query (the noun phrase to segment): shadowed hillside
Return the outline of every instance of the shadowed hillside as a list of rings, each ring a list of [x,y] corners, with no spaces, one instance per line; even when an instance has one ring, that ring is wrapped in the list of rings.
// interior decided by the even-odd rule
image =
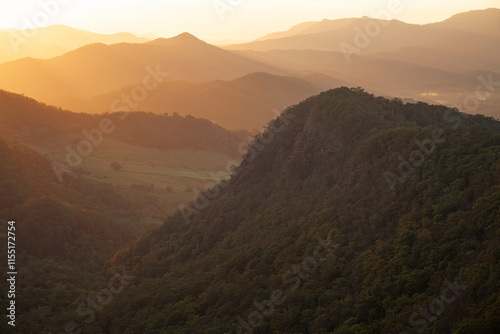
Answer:
[[[208,333],[388,333],[419,330],[446,333],[494,332],[498,325],[499,289],[496,273],[499,263],[498,242],[500,187],[500,123],[482,116],[470,116],[442,106],[431,106],[424,103],[409,104],[373,96],[358,89],[341,88],[320,94],[286,110],[253,145],[229,183],[218,187],[219,195],[202,194],[196,203],[208,203],[201,207],[193,204],[167,220],[164,224],[116,255],[112,263],[129,266],[136,277],[132,286],[121,294],[88,329],[94,332],[127,333],[189,332]],[[440,316],[429,321],[417,312],[439,298],[448,282],[454,282],[455,290],[447,290]],[[430,305],[431,314],[438,312]]]
[[[233,156],[239,156],[238,147],[241,142],[246,140],[249,134],[243,131],[239,132],[232,132],[224,129],[207,120],[188,116],[182,117],[176,114],[155,114],[142,112],[95,114],[76,113],[44,104],[32,99],[12,93],[0,91],[0,130],[3,136],[20,141],[34,144],[52,137],[76,133],[80,133],[84,130],[90,131],[94,128],[98,128],[103,119],[109,119],[110,127],[117,130],[106,134],[106,136],[146,147],[165,149],[182,149],[189,148],[223,152]]]

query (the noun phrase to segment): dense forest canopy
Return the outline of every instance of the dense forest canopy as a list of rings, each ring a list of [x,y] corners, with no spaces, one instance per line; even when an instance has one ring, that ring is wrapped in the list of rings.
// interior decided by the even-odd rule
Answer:
[[[205,119],[197,118],[188,115],[184,116],[141,112],[122,112],[90,115],[83,113],[75,113],[41,103],[35,100],[16,94],[0,90],[0,129],[3,137],[25,142],[37,142],[55,136],[74,133],[91,132],[99,126],[103,120],[109,120],[109,128],[114,129],[105,135],[130,143],[148,147],[164,149],[180,148],[190,148],[216,151],[226,153],[232,156],[239,156],[238,146],[242,141],[246,141],[249,134],[245,131],[229,131]]]
[[[255,140],[243,162],[227,185],[219,187],[220,194],[210,199],[207,206],[187,216],[179,213],[114,257],[113,265],[128,265],[136,279],[89,327],[89,332],[128,333],[382,333],[416,332],[449,333],[494,333],[500,326],[499,272],[500,144],[499,123],[490,118],[462,114],[455,110],[423,103],[407,104],[374,96],[359,89],[340,88],[320,94],[286,110],[282,116],[269,124],[267,131]],[[399,175],[400,158],[420,163],[405,175]],[[384,175],[388,171],[400,178],[393,190]],[[420,150],[417,142],[425,142],[427,150],[417,161],[413,152]],[[434,147],[424,140],[437,137]],[[332,246],[319,253],[321,243]]]
[[[81,330],[85,333],[399,333],[494,333],[500,325],[499,273],[500,171],[500,123],[488,117],[463,114],[454,109],[422,103],[408,104],[367,94],[361,88],[340,88],[322,93],[289,108],[256,137],[231,179],[199,194],[196,200],[136,241],[131,242],[143,229],[140,205],[128,202],[114,187],[69,174],[65,183],[58,183],[48,160],[21,145],[0,140],[1,216],[15,218],[24,240],[19,244],[21,261],[18,329],[27,333],[56,333]],[[105,300],[102,293],[118,272],[126,283]],[[131,114],[137,124],[144,114]]]

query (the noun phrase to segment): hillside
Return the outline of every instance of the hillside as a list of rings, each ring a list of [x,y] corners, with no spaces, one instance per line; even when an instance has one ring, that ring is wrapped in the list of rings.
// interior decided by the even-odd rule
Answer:
[[[128,200],[123,194],[107,184],[94,182],[67,174],[63,183],[59,182],[48,159],[21,145],[0,139],[0,222],[7,227],[7,221],[15,220],[17,270],[19,282],[16,294],[17,300],[22,301],[21,313],[18,319],[25,327],[20,332],[40,332],[36,325],[29,323],[40,321],[50,312],[53,319],[65,320],[71,313],[69,306],[77,296],[90,293],[107,282],[103,281],[103,265],[112,254],[151,228],[151,222],[147,220],[143,213],[144,207],[139,202]],[[6,281],[7,261],[1,261],[2,279]],[[5,333],[13,332],[3,320],[0,325],[0,332]],[[1,250],[7,255],[7,242],[2,237]]]
[[[109,45],[99,43],[87,45],[58,57],[47,59],[22,59],[0,65],[0,89],[24,94],[46,103],[57,104],[58,99],[65,97],[89,97],[105,93],[131,85],[140,85],[147,91],[154,90],[158,83],[175,80],[184,80],[194,82],[212,81],[216,79],[231,80],[253,72],[266,72],[276,74],[286,74],[282,70],[210,45],[189,34],[182,34],[170,39],[160,39],[145,43],[124,43]],[[149,89],[143,87],[154,87]]]
[[[0,91],[0,136],[24,145],[41,154],[52,162],[51,176],[62,181],[69,175],[93,182],[110,184],[128,200],[141,207],[141,214],[135,219],[157,225],[170,214],[177,210],[179,205],[191,201],[196,191],[213,181],[212,172],[219,178],[229,173],[228,165],[241,162],[241,155],[248,144],[249,133],[244,131],[232,132],[224,129],[207,120],[195,118],[191,116],[183,117],[175,114],[170,116],[141,112],[93,115],[65,111],[16,94]],[[110,167],[112,163],[121,165],[118,171]],[[101,132],[103,119],[105,127],[106,133]]]
[[[0,30],[0,63],[27,57],[38,58],[50,58],[55,57],[88,44],[97,43],[111,44],[122,43],[142,43],[148,41],[146,38],[140,38],[130,33],[100,34],[73,28],[62,25],[54,25],[46,27],[39,27],[34,31],[30,29],[24,30],[14,30],[4,31]]]
[[[176,114],[169,115],[165,113],[157,114],[142,112],[92,114],[76,113],[41,103],[33,99],[0,90],[0,130],[3,136],[22,142],[34,144],[52,137],[77,133],[77,137],[86,138],[80,133],[84,130],[90,131],[99,127],[100,122],[104,119],[110,120],[110,128],[117,129],[105,134],[106,136],[118,139],[128,143],[141,145],[145,147],[165,149],[196,149],[222,152],[234,157],[240,154],[237,148],[239,144],[247,139],[248,133],[244,132],[232,132],[224,129],[205,119],[196,118],[191,116],[182,117]]]
[[[247,141],[249,133],[228,131],[206,120],[190,117],[159,115],[141,112],[100,115],[79,114],[57,108],[17,94],[0,91],[0,222],[7,227],[7,221],[14,220],[18,240],[16,244],[16,260],[19,265],[18,278],[22,288],[18,288],[17,299],[22,303],[18,315],[19,332],[34,333],[48,333],[41,327],[49,325],[54,333],[60,330],[55,324],[62,322],[63,326],[77,314],[72,304],[77,296],[86,296],[102,289],[117,272],[113,269],[106,270],[105,264],[115,252],[157,225],[182,204],[194,199],[196,190],[214,182],[213,172],[218,180],[226,177],[228,161],[240,158],[241,143]],[[75,152],[69,160],[69,149],[78,152],[87,151],[90,144],[90,153],[80,153],[81,162],[75,163]],[[0,333],[11,333],[6,322],[1,322]],[[7,271],[5,260],[0,266],[3,280]],[[102,121],[107,118],[113,121],[112,126],[102,126]],[[110,168],[110,162],[119,163],[120,170]],[[7,254],[7,243],[2,241],[2,251]],[[99,135],[96,129],[103,130]],[[114,125],[114,131],[108,131]]]
[[[133,270],[134,280],[86,329],[94,333],[256,333],[390,333],[415,330],[438,333],[494,333],[499,324],[500,302],[498,272],[500,257],[498,252],[500,211],[500,123],[482,116],[469,116],[448,108],[421,103],[409,104],[373,96],[358,89],[339,88],[311,98],[285,111],[254,144],[230,181],[213,192],[202,194],[197,203],[188,207],[114,257],[113,265],[127,265]],[[441,315],[431,318],[419,313],[419,309]]]
[[[295,104],[308,97],[321,92],[320,88],[302,79],[291,77],[277,76],[266,73],[253,73],[231,81],[218,80],[204,83],[191,83],[183,81],[171,81],[160,84],[158,88],[151,92],[146,100],[137,107],[130,110],[143,110],[161,114],[165,112],[175,112],[183,116],[190,115],[207,119],[228,129],[243,129],[256,132],[261,130],[270,120],[276,117],[274,110],[280,111],[286,106]],[[106,111],[114,100],[118,99],[131,90],[132,87],[126,87],[120,90],[85,100],[63,102],[59,105],[72,110],[90,113]]]

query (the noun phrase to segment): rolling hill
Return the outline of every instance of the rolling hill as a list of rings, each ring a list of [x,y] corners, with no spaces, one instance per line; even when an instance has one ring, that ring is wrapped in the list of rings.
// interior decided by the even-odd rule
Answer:
[[[76,133],[80,133],[84,130],[99,129],[103,119],[109,120],[110,126],[113,130],[104,134],[108,137],[112,137],[129,143],[141,145],[147,147],[165,149],[197,149],[227,153],[231,156],[239,156],[238,145],[247,139],[248,132],[232,132],[224,129],[205,119],[201,119],[190,116],[182,117],[178,115],[156,114],[141,112],[137,112],[110,114],[92,114],[76,113],[41,103],[33,99],[0,90],[0,130],[3,136],[21,142],[36,143],[52,137]]]
[[[208,119],[228,129],[244,129],[249,131],[258,132],[285,107],[299,102],[312,95],[319,93],[321,89],[305,80],[293,77],[277,76],[260,72],[246,75],[240,78],[229,81],[218,80],[204,83],[193,83],[182,81],[171,81],[163,83],[149,94],[147,99],[142,102],[135,108],[130,108],[124,102],[120,106],[132,110],[143,110],[161,114],[166,112],[171,113],[175,112],[183,116],[189,115]],[[114,101],[130,91],[133,87],[126,87],[120,90],[88,99],[76,101],[74,99],[67,102],[61,101],[57,104],[63,107],[80,112],[92,113],[107,111]]]
[[[135,219],[156,224],[177,209],[179,205],[192,199],[198,189],[203,189],[208,184],[227,176],[230,171],[230,166],[238,163],[249,141],[250,134],[244,131],[232,132],[224,129],[207,120],[176,115],[171,116],[140,112],[92,115],[67,111],[40,103],[35,100],[0,90],[0,136],[24,145],[48,158],[52,163],[52,176],[62,180],[68,175],[99,183],[113,184],[128,200],[134,201],[144,209],[141,216]],[[117,162],[122,166],[118,172],[109,166]],[[106,125],[106,133],[102,132],[102,124]]]
[[[17,300],[22,302],[22,308],[18,308],[18,327],[22,321],[25,325],[21,332],[41,332],[36,324],[39,320],[45,322],[67,321],[76,312],[70,307],[76,296],[89,294],[108,282],[102,277],[103,265],[118,249],[122,248],[154,225],[147,217],[148,206],[135,200],[131,200],[127,193],[103,182],[97,182],[71,174],[67,174],[63,183],[59,182],[53,170],[50,160],[20,144],[0,138],[0,222],[6,227],[8,221],[15,221],[17,274],[18,282],[16,293]],[[0,328],[1,333],[12,333],[12,328],[2,321]],[[2,260],[0,267],[3,272],[2,278],[6,280],[7,262]],[[2,238],[0,249],[7,254],[7,242]],[[47,321],[48,312],[53,312],[51,321]]]

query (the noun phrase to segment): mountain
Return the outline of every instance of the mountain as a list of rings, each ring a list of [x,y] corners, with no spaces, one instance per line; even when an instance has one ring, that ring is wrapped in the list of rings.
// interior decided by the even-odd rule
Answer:
[[[89,244],[84,244],[82,235],[87,234],[95,238],[94,251],[104,250],[108,253],[120,245],[124,245],[139,235],[137,228],[146,228],[138,222],[127,221],[124,215],[132,205],[109,186],[92,182],[67,175],[67,182],[60,183],[57,179],[50,162],[47,158],[17,143],[0,139],[0,154],[2,162],[0,172],[0,185],[2,197],[2,219],[9,217],[18,223],[17,229],[26,238],[18,243],[21,249],[31,255],[42,258],[73,259],[90,260],[90,253],[85,251]],[[59,239],[57,243],[52,242],[54,238]],[[113,242],[115,247],[109,247]]]
[[[266,73],[260,72],[249,74],[237,79],[229,81],[218,80],[204,83],[192,83],[184,81],[171,81],[162,83],[148,95],[148,98],[135,108],[130,108],[132,110],[142,110],[156,113],[175,112],[183,116],[190,115],[208,119],[228,129],[244,129],[255,132],[259,131],[286,106],[294,104],[312,95],[319,93],[321,89],[305,80],[293,77],[277,76]],[[123,89],[89,99],[65,102],[61,100],[58,104],[66,108],[80,112],[94,113],[108,110],[113,101],[130,92],[133,87],[125,87]],[[126,104],[122,103],[123,107],[129,108]]]
[[[492,81],[494,86],[499,79],[500,72],[486,70],[462,72],[458,73],[429,66],[415,64],[410,61],[417,56],[409,54],[408,59],[393,59],[385,54],[377,54],[353,57],[351,62],[347,62],[343,53],[313,50],[281,50],[261,51],[245,50],[234,52],[262,62],[281,67],[297,76],[325,89],[335,88],[343,85],[360,86],[375,94],[392,97],[410,98],[436,104],[443,104],[466,111],[464,104],[478,88],[484,92],[483,82]],[[500,90],[493,88],[487,83],[489,94],[486,99],[480,100],[474,112],[498,118],[500,116],[496,107],[500,101]],[[455,63],[453,59],[465,59],[461,54],[451,55],[452,60],[441,59],[444,63],[460,65],[460,60]],[[316,73],[316,77],[307,78],[303,73]]]
[[[149,226],[157,224],[174,211],[178,210],[178,206],[191,200],[198,189],[202,189],[209,183],[228,176],[231,166],[241,161],[241,156],[249,141],[250,133],[243,131],[228,131],[207,120],[190,116],[182,117],[176,114],[171,115],[140,112],[89,115],[62,110],[16,94],[0,91],[0,136],[24,145],[48,158],[52,163],[52,176],[63,182],[68,175],[99,183],[111,184],[128,200],[141,208],[141,214],[135,214],[134,219]],[[118,164],[118,171],[110,167]]]
[[[103,292],[103,287],[110,289],[109,281],[126,275],[120,268],[105,268],[105,264],[117,250],[122,248],[163,220],[183,203],[188,203],[195,195],[195,188],[203,189],[214,182],[213,173],[218,181],[228,175],[227,161],[240,159],[239,147],[248,140],[249,133],[227,131],[206,120],[189,117],[158,115],[141,112],[98,115],[79,114],[46,105],[30,98],[0,90],[0,221],[7,227],[10,220],[15,222],[16,243],[17,279],[30,285],[17,286],[16,298],[22,305],[17,314],[17,325],[21,332],[58,332],[82,312],[81,303],[89,300],[95,291]],[[7,242],[2,241],[6,234],[0,232],[0,247],[7,255]],[[1,322],[0,333],[10,333],[11,329],[6,322]],[[83,161],[75,166],[69,165],[78,153]],[[0,266],[3,279],[8,271],[5,260]],[[109,162],[117,162],[120,170],[111,170]],[[73,303],[78,296],[89,298]],[[68,148],[72,149],[72,158],[68,160]],[[71,172],[61,172],[60,165],[68,165],[63,169]]]
[[[335,30],[346,26],[353,23],[358,19],[352,18],[348,18],[344,19],[332,20],[325,19],[321,21],[316,21],[306,22],[293,26],[289,30],[280,32],[271,33],[257,39],[256,41],[260,41],[272,39],[276,39],[290,37],[300,35],[305,35],[329,31]]]
[[[496,35],[500,28],[500,20],[499,22],[500,9],[496,8],[491,8],[483,10],[475,10],[457,14],[441,22],[427,24],[428,26],[451,30],[471,33],[475,33],[491,35]],[[325,19],[321,21],[317,21],[305,22],[294,26],[286,31],[271,33],[255,40],[260,41],[276,39],[325,32],[329,32],[369,19],[367,16],[362,18],[346,18],[333,20]],[[381,23],[388,24],[388,22],[380,21]]]
[[[232,132],[224,129],[205,119],[201,119],[190,116],[182,117],[178,115],[156,114],[141,112],[106,114],[92,114],[76,113],[44,104],[32,99],[0,90],[0,131],[2,135],[20,142],[26,142],[34,144],[52,137],[75,133],[79,133],[83,130],[99,129],[103,119],[109,119],[109,127],[118,131],[108,131],[104,135],[130,143],[138,144],[147,147],[152,147],[164,149],[181,149],[190,148],[213,151],[222,152],[235,156],[239,155],[238,148],[239,144],[246,139],[249,134],[245,132]]]
[[[20,144],[0,138],[0,220],[4,226],[12,226],[16,230],[8,229],[16,235],[13,239],[15,243],[17,271],[16,300],[23,306],[17,308],[16,328],[23,327],[20,332],[41,332],[38,322],[46,324],[52,323],[54,334],[58,330],[56,324],[72,318],[75,313],[72,304],[77,296],[90,294],[94,291],[98,291],[108,284],[108,280],[103,279],[103,265],[117,250],[124,247],[151,227],[151,223],[145,219],[144,214],[148,208],[137,201],[130,201],[125,194],[109,184],[93,181],[70,174],[65,175],[65,182],[59,182],[54,171],[50,160]],[[12,333],[12,328],[3,321],[0,325],[0,333]],[[0,246],[1,250],[7,254],[7,240],[2,232]],[[3,272],[2,277],[6,281],[7,262],[3,261],[0,266]],[[50,321],[40,314],[48,315],[47,311],[53,314]],[[14,221],[14,225],[8,225],[8,221]],[[26,286],[22,282],[29,282]],[[10,248],[9,254],[13,254]]]
[[[490,118],[463,114],[443,106],[432,106],[424,103],[404,104],[398,99],[390,100],[345,87],[322,93],[284,111],[255,142],[230,180],[205,193],[160,226],[115,255],[112,266],[126,265],[135,279],[85,328],[94,333],[267,333],[388,333],[407,331],[450,333],[494,332],[498,328],[499,284],[496,273],[499,261],[500,175],[500,123]]]
[[[500,9],[496,8],[490,8],[483,10],[476,10],[457,14],[448,19],[441,22],[431,24],[429,25],[445,29],[454,30],[464,32],[469,32],[490,35],[498,35],[498,31],[500,31]]]
[[[292,34],[271,35],[267,38],[248,43],[225,46],[227,50],[247,50],[266,51],[278,49],[314,50],[340,52],[346,53],[348,59],[354,55],[364,55],[382,52],[386,53],[397,52],[406,48],[413,48],[419,54],[434,53],[445,56],[457,54],[460,58],[460,72],[483,69],[488,70],[498,70],[497,57],[500,52],[500,36],[496,33],[500,19],[500,9],[488,9],[488,10],[463,13],[437,24],[417,25],[409,24],[396,20],[387,21],[365,17],[357,19],[344,19],[337,21],[322,21],[312,25],[308,24],[306,29],[291,28]],[[432,67],[438,68],[445,61],[441,56],[440,61],[436,61]],[[464,40],[468,42],[468,48],[463,47]]]
[[[266,72],[274,74],[285,74],[285,71],[210,45],[188,34],[182,34],[170,39],[160,39],[145,43],[123,43],[110,45],[98,44],[90,44],[60,56],[46,60],[28,58],[6,63],[0,65],[0,88],[6,90],[27,95],[43,102],[52,103],[60,97],[89,97],[132,85],[137,85],[147,92],[155,88],[160,81],[185,80],[193,82],[203,82],[217,79],[231,80],[253,72]]]
[[[395,96],[415,96],[433,90],[453,90],[460,89],[469,92],[477,87],[477,78],[469,74],[457,73],[416,65],[408,62],[372,56],[356,56],[351,63],[346,62],[343,53],[313,50],[289,50],[249,51],[235,51],[238,53],[272,65],[280,64],[286,70],[299,75],[305,71],[310,71],[322,74],[335,79],[339,82],[345,82],[389,93]]]
[[[62,25],[54,25],[46,27],[41,27],[34,30],[29,29],[25,30],[19,30],[13,29],[6,31],[0,30],[0,63],[14,60],[26,57],[39,58],[50,58],[55,57],[88,44],[96,43],[113,44],[126,42],[127,43],[142,43],[148,41],[146,38],[140,38],[130,33],[100,34],[77,29]]]

